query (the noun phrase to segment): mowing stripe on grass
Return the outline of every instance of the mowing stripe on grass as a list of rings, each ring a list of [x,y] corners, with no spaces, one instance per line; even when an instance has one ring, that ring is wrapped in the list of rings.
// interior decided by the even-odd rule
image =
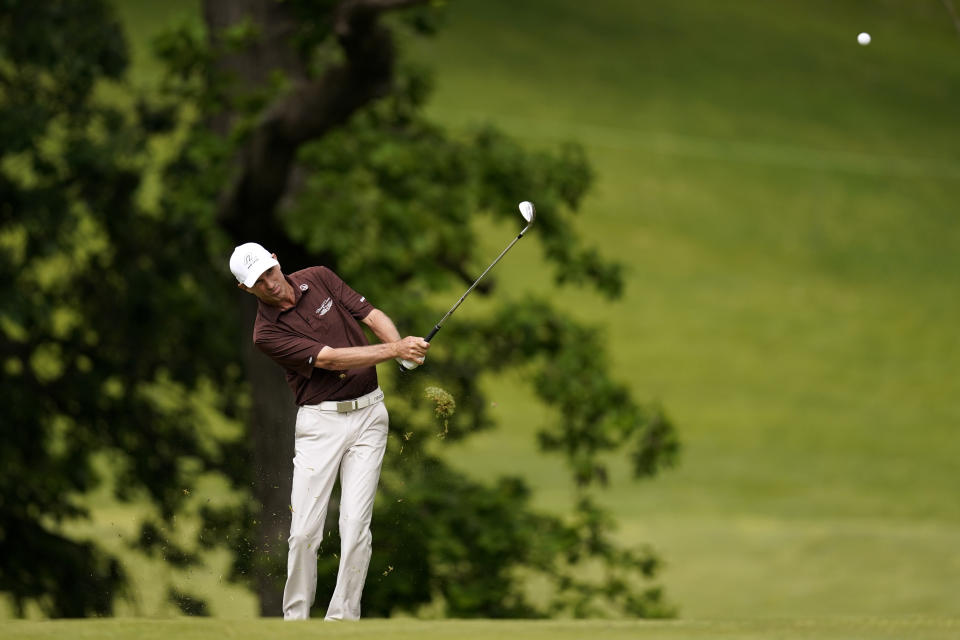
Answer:
[[[919,176],[949,180],[960,180],[960,163],[950,158],[921,157],[805,147],[785,144],[761,143],[738,139],[726,139],[687,135],[671,131],[651,130],[568,121],[561,122],[486,111],[463,111],[445,108],[445,116],[454,115],[458,128],[468,126],[472,123],[495,122],[510,129],[513,134],[523,138],[563,142],[575,139],[585,145],[620,150],[635,150],[670,156],[788,167],[811,170],[831,170],[869,175],[909,177]]]

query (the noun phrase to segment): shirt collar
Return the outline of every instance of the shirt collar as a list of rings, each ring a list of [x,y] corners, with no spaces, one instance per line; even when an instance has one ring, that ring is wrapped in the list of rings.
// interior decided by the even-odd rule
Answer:
[[[284,274],[285,281],[293,287],[295,299],[294,306],[287,309],[282,310],[278,307],[269,305],[263,302],[258,300],[259,310],[260,314],[270,322],[276,322],[280,314],[293,309],[298,305],[305,291],[306,284],[292,278],[288,275]]]

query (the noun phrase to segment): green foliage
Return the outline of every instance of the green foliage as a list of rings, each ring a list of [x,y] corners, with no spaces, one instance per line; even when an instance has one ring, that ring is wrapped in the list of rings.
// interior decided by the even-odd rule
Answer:
[[[166,562],[175,567],[182,568],[198,565],[200,561],[196,554],[186,550],[176,543],[169,540],[163,530],[163,526],[150,521],[142,523],[139,537],[132,545],[149,555],[159,554]]]
[[[0,317],[2,321],[0,400],[4,407],[4,436],[0,443],[1,540],[8,550],[0,561],[0,590],[9,593],[19,611],[32,598],[50,616],[109,614],[126,578],[117,561],[90,542],[70,540],[61,532],[64,521],[87,516],[80,497],[102,483],[93,456],[106,454],[120,499],[149,499],[162,519],[170,520],[183,504],[182,488],[204,470],[216,468],[223,460],[220,444],[204,438],[199,409],[190,402],[192,391],[207,380],[229,388],[231,381],[218,355],[233,351],[228,337],[218,330],[214,301],[201,295],[219,279],[204,269],[183,269],[185,261],[204,265],[209,229],[178,217],[149,215],[136,206],[141,171],[147,164],[148,127],[133,114],[96,98],[103,80],[120,78],[126,64],[126,47],[119,24],[105,2],[5,2],[0,17],[0,124],[5,145],[0,158],[0,239]]]
[[[538,233],[560,283],[594,286],[607,295],[616,296],[622,292],[622,267],[602,258],[595,249],[579,247],[571,221],[593,177],[582,148],[569,143],[555,153],[525,151],[518,143],[494,129],[482,128],[463,140],[450,135],[418,114],[430,85],[417,68],[404,68],[394,94],[324,138],[301,147],[300,160],[311,172],[304,187],[304,197],[283,216],[290,237],[313,251],[337,256],[340,268],[357,274],[366,290],[376,293],[392,284],[371,276],[389,268],[401,282],[436,288],[463,274],[465,247],[474,246],[471,218],[481,211],[501,220],[517,221],[516,202],[526,194],[535,193],[538,209],[550,213],[537,219]],[[415,288],[416,299],[424,293]]]
[[[593,483],[605,484],[608,473],[601,454],[627,449],[634,463],[634,474],[638,477],[651,476],[675,463],[679,448],[676,434],[670,422],[659,408],[639,406],[633,402],[626,387],[610,378],[599,333],[557,313],[547,301],[534,298],[516,302],[506,301],[489,321],[472,325],[463,324],[452,332],[451,340],[459,343],[472,334],[478,337],[480,346],[471,353],[457,353],[462,367],[489,370],[529,362],[534,364],[529,376],[537,395],[547,404],[558,410],[559,422],[538,433],[542,450],[559,452],[564,456],[577,484],[585,487]]]
[[[206,603],[201,599],[194,596],[171,587],[168,591],[168,599],[175,604],[184,615],[193,616],[209,616],[210,614]]]
[[[233,159],[284,82],[239,91],[214,65],[222,53],[185,28],[163,36],[156,47],[169,68],[161,100],[140,100],[130,112],[94,100],[95,78],[119,74],[99,47],[89,48],[88,83],[48,92],[48,77],[66,84],[81,82],[56,66],[65,58],[83,58],[65,41],[58,55],[38,58],[47,68],[7,47],[1,69],[15,90],[0,106],[13,117],[31,108],[49,114],[8,154],[0,174],[3,301],[0,326],[5,333],[2,395],[16,436],[2,441],[3,532],[38,528],[64,552],[80,549],[77,559],[49,566],[28,544],[16,558],[3,558],[0,587],[20,602],[53,594],[49,615],[108,613],[124,579],[118,565],[90,545],[70,542],[47,523],[84,515],[76,497],[99,483],[90,456],[107,453],[120,499],[149,498],[157,513],[142,525],[136,548],[182,567],[199,561],[198,551],[174,542],[175,515],[184,508],[186,488],[203,472],[225,473],[240,494],[233,503],[203,506],[198,548],[227,547],[234,556],[232,578],[250,583],[264,575],[282,580],[282,550],[253,542],[258,519],[280,517],[262,511],[249,494],[253,473],[247,441],[210,429],[211,414],[223,422],[245,415],[239,392],[240,342],[250,328],[234,320],[233,289],[223,265],[229,244],[251,238],[225,238],[214,208],[233,177]],[[623,549],[612,541],[613,523],[589,496],[607,475],[601,455],[625,452],[635,458],[637,475],[650,475],[673,462],[677,446],[671,425],[658,411],[641,408],[609,375],[597,333],[564,318],[546,302],[503,303],[492,317],[459,321],[425,371],[395,380],[391,403],[391,444],[375,516],[375,553],[364,603],[367,613],[387,615],[434,605],[450,616],[670,615],[657,587],[645,587],[659,566],[649,550]],[[402,67],[388,96],[359,110],[343,125],[300,147],[294,188],[270,216],[278,230],[272,250],[317,256],[405,327],[425,327],[440,315],[430,296],[468,280],[480,259],[474,219],[480,214],[516,223],[516,201],[534,192],[541,213],[536,234],[559,282],[590,286],[612,297],[622,290],[621,268],[578,242],[572,220],[593,176],[584,153],[575,144],[533,153],[489,127],[456,138],[422,118],[431,80],[421,69]],[[511,477],[485,487],[452,470],[436,448],[491,426],[479,374],[527,366],[537,398],[563,409],[561,422],[543,432],[541,445],[564,456],[582,492],[568,519],[536,512],[524,483]],[[182,134],[177,156],[162,168],[164,191],[151,212],[136,205],[145,172],[157,170],[146,156],[151,134]],[[319,73],[338,62],[324,11],[294,34],[294,47]],[[446,441],[436,438],[436,418],[418,384],[433,374],[457,401],[458,413],[444,416]],[[244,22],[225,45],[236,48],[259,42],[259,30]],[[204,614],[203,602],[170,586],[169,596],[184,612]],[[544,603],[529,598],[525,574],[536,574],[551,586]],[[321,583],[335,579],[336,555],[321,556]],[[113,34],[113,23],[94,11],[80,34],[99,25]],[[235,125],[227,135],[214,134],[209,123],[227,115]],[[36,34],[56,16],[35,16],[42,26],[8,33]],[[101,588],[94,594],[81,587],[86,570]],[[429,32],[430,22],[414,17],[413,28]],[[28,558],[36,584],[22,581]],[[291,2],[293,14],[313,3]],[[337,547],[332,534],[323,549]]]

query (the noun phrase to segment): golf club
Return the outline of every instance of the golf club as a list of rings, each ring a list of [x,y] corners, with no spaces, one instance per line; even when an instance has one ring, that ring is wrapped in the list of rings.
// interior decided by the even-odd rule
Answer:
[[[529,229],[533,225],[536,214],[534,204],[528,201],[519,202],[519,211],[528,225],[520,232],[480,275],[459,299],[435,325],[424,339],[428,343],[440,329],[448,317],[452,315],[481,280]],[[399,359],[402,371],[415,369],[419,364],[409,360]]]

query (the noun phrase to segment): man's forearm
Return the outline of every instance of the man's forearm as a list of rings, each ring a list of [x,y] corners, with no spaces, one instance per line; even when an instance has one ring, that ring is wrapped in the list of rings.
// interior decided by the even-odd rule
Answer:
[[[393,321],[384,313],[378,309],[374,309],[362,320],[366,324],[383,343],[391,342],[395,342],[401,339],[400,335]]]
[[[398,357],[399,353],[396,340],[391,342],[366,346],[335,348],[324,346],[317,355],[314,363],[314,367],[332,370],[342,370],[370,366]]]
[[[314,367],[333,370],[341,370],[375,365],[394,358],[410,360],[422,363],[429,346],[422,338],[409,336],[401,338],[392,320],[386,314],[374,308],[361,322],[367,325],[382,342],[381,344],[354,347],[334,348],[326,346],[318,353],[314,365]]]

